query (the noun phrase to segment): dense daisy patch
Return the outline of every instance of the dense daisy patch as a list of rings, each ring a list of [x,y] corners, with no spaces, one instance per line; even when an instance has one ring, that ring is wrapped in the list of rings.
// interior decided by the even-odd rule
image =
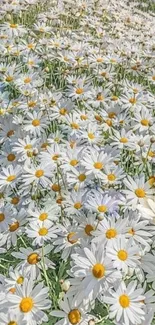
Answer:
[[[154,1],[102,0],[1,0],[0,11],[0,258],[0,325],[144,325],[154,324],[155,304],[155,68],[155,5]]]

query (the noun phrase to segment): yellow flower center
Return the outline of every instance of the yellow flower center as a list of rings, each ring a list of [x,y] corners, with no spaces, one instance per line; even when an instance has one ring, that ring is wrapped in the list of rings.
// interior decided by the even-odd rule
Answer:
[[[75,141],[71,141],[70,143],[70,147],[73,149],[76,143]]]
[[[18,24],[10,24],[10,28],[14,29],[18,27]]]
[[[124,250],[119,250],[117,254],[118,258],[123,261],[125,261],[128,257],[128,253]]]
[[[91,236],[91,232],[95,229],[94,228],[92,225],[88,224],[84,227],[86,228],[84,229],[86,234],[89,236]]]
[[[39,220],[42,221],[43,221],[47,219],[48,218],[48,214],[46,213],[42,213],[41,215],[40,213]]]
[[[85,115],[81,115],[80,118],[82,120],[87,120],[89,118]]]
[[[86,179],[86,175],[82,174],[81,173],[78,177],[79,181],[82,182]]]
[[[104,61],[103,58],[97,58],[97,60],[95,60],[99,63],[102,63]]]
[[[35,128],[36,127],[40,125],[40,120],[36,119],[35,118],[32,122],[32,124]]]
[[[84,89],[82,88],[77,88],[76,90],[76,94],[78,94],[79,95],[84,93]]]
[[[155,156],[155,151],[153,152],[154,151],[149,151],[148,156],[152,158],[154,158]]]
[[[26,313],[31,311],[34,305],[33,299],[30,297],[26,297],[22,298],[22,299],[19,306],[21,311],[21,312]]]
[[[44,142],[41,146],[42,149],[46,149],[49,145],[47,142],[45,144]]]
[[[111,100],[113,101],[117,101],[118,99],[118,97],[116,96],[112,96]]]
[[[137,101],[136,98],[132,97],[134,98],[130,98],[129,101],[132,105],[136,104]]]
[[[99,279],[103,277],[105,274],[105,269],[104,265],[103,265],[99,263],[98,263],[94,265],[92,269],[92,274],[93,272],[94,277]]]
[[[114,112],[109,112],[108,115],[109,118],[112,119],[116,117],[116,113]]]
[[[152,186],[155,184],[155,176],[151,176],[148,181],[151,187]]]
[[[7,83],[8,82],[12,82],[14,78],[12,77],[14,76],[9,76],[9,74],[6,78]]]
[[[142,118],[141,123],[143,126],[148,126],[149,124],[149,120],[145,119],[143,119]]]
[[[99,115],[95,115],[95,119],[99,122],[102,122],[102,117]]]
[[[79,125],[78,124],[73,122],[73,123],[70,124],[71,128],[75,129],[79,129]]]
[[[133,88],[134,95],[135,94],[139,93],[138,92],[138,89],[137,88]]]
[[[120,142],[123,143],[127,143],[128,141],[129,140],[125,137],[121,137],[123,138],[120,138]]]
[[[44,175],[44,171],[40,169],[41,170],[37,170],[35,173],[35,176],[38,178],[42,177]]]
[[[9,289],[9,292],[13,294],[16,292],[16,288],[13,287]]]
[[[11,321],[7,324],[10,325],[18,325],[15,321]]]
[[[153,77],[152,75],[152,80],[155,81],[155,74]]]
[[[9,137],[13,135],[14,134],[14,130],[11,130],[7,132],[7,137]]]
[[[38,232],[40,236],[44,236],[47,235],[48,231],[48,229],[44,227],[42,228],[40,228]]]
[[[15,175],[11,175],[9,176],[8,176],[6,180],[9,182],[13,182],[11,181],[15,180],[16,176]]]
[[[39,262],[40,258],[38,254],[36,253],[31,253],[27,258],[27,262],[32,265],[37,264]]]
[[[100,169],[99,170],[103,168],[103,163],[99,162],[95,162],[94,164],[94,168],[96,169]]]
[[[103,205],[99,206],[98,207],[98,211],[101,212],[105,213],[107,210],[107,206]]]
[[[17,280],[18,285],[19,284],[23,284],[24,280],[24,279],[21,275]]]
[[[115,238],[117,236],[117,232],[116,229],[112,228],[111,228],[107,230],[106,233],[106,238],[109,239]]]
[[[78,202],[74,204],[74,208],[76,209],[80,209],[82,206],[83,205],[79,202]]]
[[[31,78],[29,77],[28,77],[24,79],[24,83],[30,83],[31,82]]]
[[[76,166],[78,164],[78,160],[74,159],[70,161],[70,165],[72,166]]]
[[[73,239],[74,236],[75,238],[76,233],[75,232],[71,232],[67,235],[67,239],[69,243],[73,244],[77,242],[79,240],[77,239]]]
[[[34,48],[34,44],[32,43],[30,43],[26,46],[30,49],[33,49]]]
[[[52,160],[57,161],[60,155],[58,154],[56,154],[52,156]]]
[[[88,133],[88,135],[89,139],[93,140],[95,137],[96,136],[92,133]]]
[[[18,204],[20,199],[17,197],[13,197],[11,201],[11,203],[15,205]]]
[[[66,115],[67,113],[67,109],[63,108],[62,107],[59,111],[60,115]]]
[[[7,160],[11,162],[15,160],[16,156],[14,154],[10,154],[7,156]]]
[[[32,145],[31,144],[27,144],[24,148],[26,150],[28,150],[32,148]]]
[[[112,127],[112,123],[111,119],[108,119],[105,121],[108,126],[111,127]]]
[[[31,102],[28,102],[28,107],[31,108],[35,107],[37,102],[33,101],[29,101]]]
[[[119,302],[123,309],[124,308],[128,308],[130,304],[130,300],[128,296],[126,295],[121,295],[119,298]]]
[[[0,222],[4,221],[5,217],[6,216],[2,213],[0,213]]]
[[[55,184],[52,185],[51,188],[54,192],[59,192],[61,189],[60,185],[55,183]]]
[[[104,100],[104,96],[101,94],[97,94],[96,100],[97,99],[99,101],[100,101]]]
[[[130,234],[133,236],[134,236],[135,232],[133,228],[132,228],[127,232]]]
[[[19,222],[17,222],[19,221],[15,222],[10,225],[9,224],[9,228],[10,232],[12,232],[16,231],[19,227]]]
[[[137,188],[135,191],[136,196],[139,198],[144,198],[146,195],[144,189],[140,188]]]
[[[79,310],[78,309],[75,309],[71,310],[68,314],[68,318],[70,323],[74,325],[78,324],[80,322],[81,318],[81,314]]]
[[[114,181],[116,178],[117,177],[113,174],[108,174],[110,175],[107,175],[109,181]]]
[[[117,61],[114,59],[110,59],[111,64],[112,63],[116,63]]]

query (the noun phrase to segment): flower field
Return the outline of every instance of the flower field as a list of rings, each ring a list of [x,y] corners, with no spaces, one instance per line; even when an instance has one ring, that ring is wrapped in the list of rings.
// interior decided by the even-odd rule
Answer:
[[[97,0],[0,0],[0,325],[155,325],[155,1]]]

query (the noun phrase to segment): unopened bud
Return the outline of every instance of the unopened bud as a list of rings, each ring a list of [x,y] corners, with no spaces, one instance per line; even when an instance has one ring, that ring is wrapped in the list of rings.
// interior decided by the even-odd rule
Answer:
[[[44,71],[47,72],[49,72],[49,70],[50,72],[49,67],[45,67]]]
[[[34,148],[33,152],[33,156],[36,156],[38,153],[38,149],[36,148]]]
[[[94,319],[90,319],[88,322],[88,325],[95,325],[95,320]]]
[[[97,217],[98,220],[101,221],[104,219],[104,215],[100,215],[100,213]]]
[[[144,145],[144,141],[143,140],[139,140],[138,145],[141,147],[145,146]]]
[[[69,290],[70,286],[70,281],[68,280],[64,280],[61,284],[61,289],[65,292],[67,292]]]
[[[6,16],[6,20],[9,21],[12,19],[12,18],[10,14],[7,14]]]
[[[153,121],[149,121],[149,126],[152,126],[153,125]]]
[[[155,136],[152,136],[150,139],[151,144],[152,143],[155,143]]]

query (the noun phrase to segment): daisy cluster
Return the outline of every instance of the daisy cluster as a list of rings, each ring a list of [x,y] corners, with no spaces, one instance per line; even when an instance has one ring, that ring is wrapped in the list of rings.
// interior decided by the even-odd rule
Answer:
[[[155,32],[155,14],[153,1],[82,0],[0,0],[0,182],[0,325],[33,325],[48,324],[69,325],[94,325],[94,323],[120,325],[151,325],[153,320],[155,311],[155,112]]]

